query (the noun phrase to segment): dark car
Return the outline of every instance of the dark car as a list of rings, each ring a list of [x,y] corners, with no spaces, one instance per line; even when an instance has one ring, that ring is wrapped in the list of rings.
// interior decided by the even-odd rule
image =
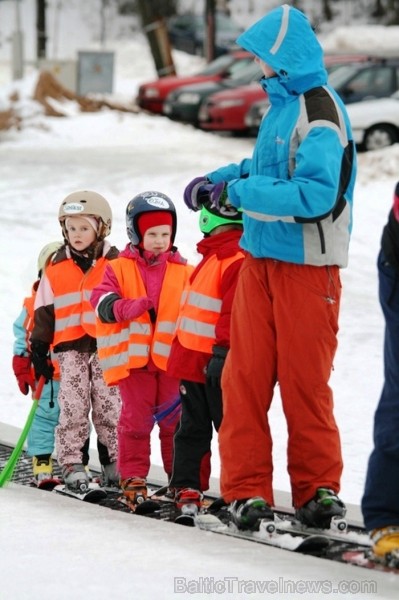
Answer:
[[[261,78],[262,74],[259,66],[252,61],[247,67],[239,71],[229,78],[221,80],[220,82],[208,82],[195,85],[185,86],[170,93],[164,102],[163,113],[172,119],[191,123],[197,125],[198,123],[198,114],[202,103],[209,95],[219,91],[230,90],[246,85]]]
[[[206,36],[206,25],[204,15],[186,14],[182,14],[169,19],[167,23],[167,27],[171,44],[176,49],[184,51],[188,53],[203,56],[204,54],[204,47]],[[216,13],[215,18],[215,57],[219,56],[236,46],[235,42],[238,36],[243,32],[243,28],[238,25],[229,17],[222,13]]]
[[[205,66],[199,73],[189,76],[169,76],[145,83],[140,85],[136,102],[141,108],[155,113],[162,113],[163,103],[169,92],[185,85],[190,85],[207,81],[218,81],[230,77],[240,69],[246,66],[253,61],[253,55],[243,50],[233,50],[219,57]]]
[[[390,96],[396,92],[399,88],[399,58],[375,58],[363,63],[354,63],[347,65],[343,65],[332,72],[329,77],[329,82],[341,97],[345,104],[371,99],[381,98]]]

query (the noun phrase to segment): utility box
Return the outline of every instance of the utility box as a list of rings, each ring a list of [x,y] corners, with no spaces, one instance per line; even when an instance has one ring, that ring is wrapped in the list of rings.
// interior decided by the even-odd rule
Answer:
[[[76,60],[58,60],[40,59],[39,64],[40,71],[41,70],[49,71],[59,82],[62,86],[75,93],[77,92],[77,64]]]
[[[114,53],[110,52],[83,51],[78,51],[78,80],[77,91],[78,95],[85,95],[89,93],[112,93],[113,87]]]

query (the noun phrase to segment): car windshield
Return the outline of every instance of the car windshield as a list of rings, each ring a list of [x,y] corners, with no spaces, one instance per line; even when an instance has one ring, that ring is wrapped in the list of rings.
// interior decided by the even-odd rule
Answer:
[[[339,88],[345,84],[351,77],[359,71],[359,65],[352,64],[350,65],[342,65],[331,72],[329,76],[329,84],[334,88]]]
[[[229,72],[230,75],[244,66],[247,66],[249,62],[253,60],[249,55],[248,58],[243,58],[234,60],[229,54],[224,54],[207,65],[206,65],[204,69],[200,71],[200,75],[212,75],[218,73],[225,70]]]
[[[259,80],[262,76],[262,72],[260,67],[253,61],[247,65],[245,69],[240,69],[235,72],[227,79],[225,81],[226,84],[241,85],[245,85],[255,80]]]
[[[226,16],[222,14],[217,14],[216,17],[216,26],[219,31],[229,32],[234,33],[239,34],[241,30],[239,26]]]

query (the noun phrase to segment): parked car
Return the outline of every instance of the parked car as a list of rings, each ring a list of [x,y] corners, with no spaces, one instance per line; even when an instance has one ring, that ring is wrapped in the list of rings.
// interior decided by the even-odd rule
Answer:
[[[348,104],[346,108],[351,122],[353,132],[354,140],[359,149],[368,151],[384,148],[399,142],[399,90],[395,94],[390,97],[377,99],[365,100]],[[269,106],[268,101],[262,100],[252,104],[245,117],[246,126],[250,130],[254,132],[258,131],[262,119]]]
[[[230,77],[241,68],[246,66],[253,61],[253,55],[243,50],[233,50],[217,58],[205,66],[199,73],[189,76],[171,76],[163,77],[157,80],[144,83],[139,87],[136,103],[141,108],[152,112],[161,114],[164,101],[169,92],[182,86],[209,81],[218,81]]]
[[[251,62],[247,67],[234,73],[231,77],[222,80],[218,82],[214,81],[194,85],[184,86],[168,94],[163,106],[163,113],[172,119],[191,123],[197,126],[198,122],[198,115],[201,104],[209,95],[218,91],[234,89],[260,79],[262,75],[260,68],[255,62]]]
[[[331,73],[329,77],[329,82],[338,93],[346,104],[348,104],[366,99],[389,97],[399,89],[399,58],[375,58],[363,63],[353,63],[341,66]]]
[[[244,86],[214,93],[205,98],[200,107],[198,114],[199,127],[205,130],[220,131],[229,131],[237,133],[248,133],[249,129],[245,121],[245,116],[252,104],[261,99],[265,101],[268,96],[257,81]]]
[[[167,23],[167,28],[169,35],[170,41],[173,47],[191,54],[204,56],[204,44],[206,36],[206,23],[203,15],[187,14],[182,14],[170,18]],[[216,13],[215,18],[215,57],[219,56],[225,53],[231,48],[236,47],[235,42],[238,36],[243,32],[243,28],[238,25],[228,16],[223,13]]]
[[[355,143],[362,149],[367,151],[380,149],[394,144],[399,142],[399,90],[394,95],[388,98],[365,100],[347,105],[348,114],[351,122]]]
[[[221,91],[207,97],[202,103],[198,115],[199,125],[203,130],[222,131],[229,131],[239,133],[256,133],[258,126],[249,128],[246,119],[246,115],[253,103],[264,101],[268,105],[267,95],[258,83],[253,83],[231,90]],[[341,54],[339,55],[326,55],[325,60],[326,69],[329,73],[341,66],[345,64],[356,64],[361,62],[365,62],[370,60],[369,56],[362,54]]]

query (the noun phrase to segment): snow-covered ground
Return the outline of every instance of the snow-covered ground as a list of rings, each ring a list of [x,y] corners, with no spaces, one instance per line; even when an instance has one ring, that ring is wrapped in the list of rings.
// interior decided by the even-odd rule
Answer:
[[[254,140],[212,135],[161,117],[104,110],[99,113],[81,114],[74,102],[63,106],[70,116],[63,118],[45,118],[30,100],[38,73],[31,67],[26,77],[16,85],[9,82],[10,64],[6,57],[0,67],[0,107],[6,104],[9,92],[17,86],[20,93],[19,107],[25,118],[21,131],[0,132],[0,197],[2,210],[0,280],[1,295],[0,350],[3,361],[0,382],[0,421],[22,428],[30,408],[30,400],[20,394],[11,369],[12,324],[36,274],[36,257],[43,244],[61,237],[57,217],[59,204],[69,192],[83,188],[96,190],[108,198],[113,207],[114,223],[110,240],[121,248],[126,244],[124,213],[127,202],[137,193],[152,188],[168,194],[176,203],[179,219],[177,241],[181,253],[195,263],[198,259],[194,245],[200,238],[196,215],[187,210],[181,198],[186,183],[193,177],[251,154]],[[224,539],[124,515],[106,512],[99,519],[97,509],[46,495],[12,486],[0,491],[0,542],[2,551],[0,597],[15,600],[47,598],[109,598],[111,594],[166,598],[179,597],[172,578],[181,576],[198,581],[200,577],[236,577],[240,580],[327,580],[332,582],[374,580],[378,582],[377,593],[358,592],[353,598],[392,598],[398,578],[334,565],[315,559],[287,558],[287,553],[243,543],[234,544]],[[382,350],[383,322],[377,298],[376,260],[381,232],[387,216],[399,170],[399,144],[385,151],[359,155],[359,173],[355,196],[354,224],[349,267],[342,272],[343,294],[338,350],[331,382],[335,395],[336,417],[341,432],[345,465],[341,495],[345,501],[360,504],[367,462],[372,445],[372,421],[382,384]],[[129,101],[134,97],[139,83],[156,77],[146,40],[137,33],[132,39],[107,44],[115,53],[114,101]],[[277,393],[270,417],[274,438],[275,488],[290,491],[286,470],[286,428]],[[173,52],[179,73],[197,70],[203,59]],[[160,465],[158,438],[154,431],[152,461]],[[219,464],[216,441],[214,445],[213,476],[218,476]],[[234,589],[221,595],[234,598],[245,597]],[[0,24],[3,10],[11,2],[0,2]],[[337,587],[336,598],[350,596]],[[305,598],[320,597],[309,592],[300,594]],[[194,597],[210,597],[203,591]],[[278,592],[278,597],[297,597]]]

